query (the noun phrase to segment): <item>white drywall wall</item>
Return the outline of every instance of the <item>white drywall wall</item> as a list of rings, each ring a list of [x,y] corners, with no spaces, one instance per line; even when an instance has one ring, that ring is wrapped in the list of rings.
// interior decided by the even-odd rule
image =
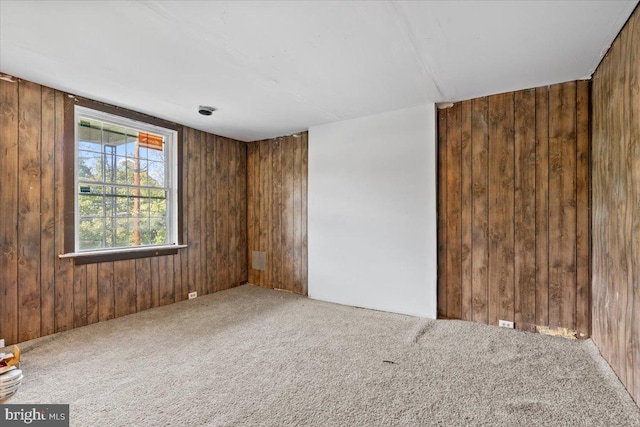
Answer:
[[[436,188],[436,152],[435,105],[429,104],[422,106],[313,127],[309,131],[308,241],[309,255],[309,297],[316,299],[392,312],[435,318],[437,305]]]

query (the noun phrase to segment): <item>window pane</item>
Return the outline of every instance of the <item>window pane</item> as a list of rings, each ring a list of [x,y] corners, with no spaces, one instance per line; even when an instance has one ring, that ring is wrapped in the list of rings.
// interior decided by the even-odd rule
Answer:
[[[120,126],[114,125],[107,123],[103,123],[103,140],[105,144],[111,145],[117,147],[117,154],[125,155],[126,132],[126,128]]]
[[[118,184],[133,184],[133,159],[128,158],[120,156],[116,156],[116,179],[114,182]]]
[[[128,157],[133,158],[140,156],[140,147],[137,136],[137,132],[129,128],[126,137],[126,148],[125,152]]]
[[[77,135],[78,143],[78,148],[82,150],[88,150],[97,152],[101,152],[101,143],[102,133],[101,129],[102,123],[98,121],[80,117],[78,121],[78,131]]]
[[[149,181],[149,186],[158,187],[165,187],[164,168],[164,163],[158,162],[148,161]]]
[[[149,190],[150,202],[150,216],[159,217],[166,217],[167,207],[166,191],[162,190]]]
[[[144,159],[143,159],[139,161],[139,181],[141,186],[148,186],[148,161]]]
[[[78,176],[80,180],[94,181],[98,182],[102,180],[102,155],[99,153],[78,150]]]
[[[105,217],[105,248],[110,248],[116,246],[116,219],[113,217]]]
[[[130,202],[129,197],[129,189],[127,188],[117,187],[115,192],[116,208],[115,216],[119,218],[127,217],[131,216],[129,214],[130,210],[129,206]]]
[[[165,218],[154,218],[152,217],[150,221],[150,236],[151,244],[163,244],[167,242],[166,233],[166,222]]]
[[[95,218],[91,219],[80,219],[78,233],[80,250],[99,249],[105,247],[104,234],[104,230],[105,220],[102,218]]]
[[[81,218],[85,219],[89,217],[103,217],[104,215],[103,203],[104,199],[102,195],[91,195],[81,192],[78,197],[78,211]]]
[[[117,222],[115,246],[122,247],[129,246],[130,236],[132,230],[132,226],[131,228],[132,223],[131,219],[127,218],[118,218]]]
[[[106,144],[103,148],[102,162],[103,174],[103,178],[104,182],[117,183],[117,167],[115,151],[115,146],[106,146]]]
[[[164,162],[165,158],[164,153],[164,148],[163,150],[153,149],[148,149],[148,156],[149,160],[154,161]]]

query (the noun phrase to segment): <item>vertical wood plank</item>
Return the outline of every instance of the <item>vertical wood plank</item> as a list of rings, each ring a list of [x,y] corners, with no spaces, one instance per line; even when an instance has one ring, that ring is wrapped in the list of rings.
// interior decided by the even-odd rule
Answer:
[[[191,207],[189,215],[190,231],[189,262],[190,274],[190,287],[191,291],[197,291],[200,296],[203,292],[202,288],[201,267],[201,228],[200,207],[202,187],[200,165],[200,132],[192,129],[190,132],[190,137],[188,153],[189,163],[189,180],[191,184],[189,188],[189,203]],[[154,306],[159,305],[159,288],[158,292],[154,294]]]
[[[55,287],[55,207],[55,179],[54,175],[55,167],[55,91],[49,88],[42,87],[42,109],[40,166],[41,174],[41,191],[40,210],[41,232],[40,238],[41,242],[40,267],[41,271],[40,286],[40,293],[41,335],[49,335],[55,331],[55,313],[54,309]],[[75,306],[75,291],[74,293],[74,308]]]
[[[216,195],[217,183],[215,177],[215,136],[208,134],[206,141],[206,160],[205,164],[207,184],[206,199],[207,203],[206,216],[206,238],[207,242],[206,249],[206,276],[207,284],[206,288],[208,293],[215,293],[216,285],[216,265],[215,261],[216,255],[216,239],[215,235],[216,229],[215,224],[216,210]]]
[[[447,313],[447,251],[448,247],[447,242],[447,193],[447,126],[448,110],[438,110],[438,209],[437,221],[438,231],[438,237],[437,248],[438,256],[437,267],[438,271],[437,278],[437,313],[438,317],[446,317]]]
[[[489,324],[497,325],[499,319],[514,320],[513,303],[514,281],[514,228],[513,224],[514,182],[514,138],[513,94],[503,94],[490,97],[489,102],[490,121],[489,126],[489,185],[491,189],[489,197],[489,228],[490,232],[489,261],[489,282],[493,284],[490,291],[489,306]]]
[[[152,307],[152,296],[151,273],[151,263],[150,258],[141,258],[135,260],[136,276],[136,311],[143,311]]]
[[[86,307],[87,309],[87,269],[86,265],[74,267],[74,290],[73,294],[74,320],[74,327],[84,326],[88,324],[87,312]]]
[[[461,301],[462,293],[461,282],[462,278],[461,273],[461,186],[461,118],[461,104],[457,103],[448,110],[447,129],[447,243],[447,257],[446,261],[447,277],[447,318],[461,318]]]
[[[561,255],[562,259],[562,304],[560,324],[572,330],[576,329],[575,313],[576,305],[576,179],[576,82],[568,82],[563,84],[563,112],[565,116],[562,120],[563,135],[561,139],[562,147],[562,198],[563,234]]]
[[[25,81],[19,81],[18,183],[18,243],[18,299],[20,307],[18,319],[18,341],[26,341],[40,336],[40,180],[40,159],[41,89],[39,85]]]
[[[19,105],[18,84],[0,80],[0,178],[2,182],[0,186],[0,219],[0,276],[0,330],[0,334],[6,341],[7,346],[18,342],[18,237],[17,233],[18,213],[18,127]]]
[[[281,228],[282,215],[282,139],[278,138],[272,141],[271,171],[272,179],[272,185],[271,189],[272,199],[270,215],[271,222],[270,225],[270,235],[272,236],[270,252],[273,260],[271,267],[272,286],[276,288],[283,288],[282,279],[282,275],[283,265],[282,260],[283,256],[282,247],[282,226]]]
[[[174,269],[173,260],[173,256],[162,256],[158,258],[160,277],[160,290],[159,305],[166,305],[171,304],[174,300],[174,277],[173,273]]]
[[[575,176],[576,137],[575,122],[575,82],[561,85],[555,85],[550,88],[549,108],[550,148],[551,173],[550,180],[549,222],[550,232],[550,302],[549,323],[554,326],[562,325],[575,330],[575,259],[576,255],[575,238],[576,225]]]
[[[301,158],[302,152],[301,148],[302,142],[299,136],[297,137],[290,137],[293,144],[293,236],[293,242],[294,254],[292,269],[293,267],[293,291],[298,294],[302,294],[302,280],[301,276],[302,260],[302,211],[301,176],[302,162]]]
[[[461,244],[460,248],[461,264],[461,318],[465,320],[472,320],[472,260],[471,256],[472,238],[472,171],[471,122],[472,116],[471,101],[460,102],[461,126],[461,223]]]
[[[228,251],[228,247],[225,241],[228,237],[227,230],[225,226],[225,220],[227,209],[227,193],[229,189],[227,173],[225,144],[222,138],[216,138],[216,159],[217,181],[218,186],[216,193],[216,249],[216,290],[221,290],[226,289],[226,271]]]
[[[536,233],[536,301],[535,324],[545,326],[549,324],[548,306],[549,286],[549,171],[550,164],[549,151],[549,137],[548,116],[549,112],[548,99],[549,87],[536,88],[536,165],[535,169],[536,189],[536,217],[535,221]]]
[[[160,269],[159,261],[159,257],[150,257],[151,281],[151,307],[158,307],[160,304],[160,280],[161,282],[159,267]],[[190,273],[190,277],[193,272],[193,269]],[[189,289],[194,289],[189,292],[191,292],[196,289],[194,288]],[[192,261],[192,259],[189,260]]]
[[[535,190],[536,176],[536,130],[535,89],[516,91],[514,116],[515,120],[515,197],[514,205],[515,241],[514,245],[515,255],[515,288],[514,299],[516,327],[520,329],[531,329],[535,323],[536,299],[536,236],[535,232],[536,206]]]
[[[257,166],[255,159],[256,154],[255,153],[256,143],[248,143],[247,148],[247,224],[248,246],[247,250],[248,268],[248,282],[256,285],[257,273],[252,267],[252,252],[256,250],[256,238],[255,236],[257,224],[255,212],[257,194],[255,190],[255,175]]]
[[[99,320],[98,293],[98,264],[90,264],[86,266],[86,311],[87,323],[90,324],[97,323]]]
[[[563,229],[562,200],[562,140],[562,129],[559,122],[564,121],[562,102],[563,102],[563,85],[552,85],[549,90],[549,302],[549,325],[555,327],[559,326],[561,318],[562,290],[563,279],[562,272]]]
[[[229,229],[229,233],[228,242],[229,242],[227,272],[227,287],[233,287],[238,285],[237,278],[238,256],[238,246],[239,240],[237,223],[238,213],[238,201],[236,197],[237,179],[238,166],[236,145],[235,141],[227,140],[227,146],[229,170],[228,175],[229,184],[228,191],[228,204],[229,208],[227,217],[227,221]]]
[[[294,202],[293,198],[294,192],[293,172],[294,166],[294,146],[292,138],[288,137],[283,139],[282,146],[283,172],[283,179],[282,204],[283,208],[281,225],[282,227],[282,240],[283,254],[282,263],[283,267],[282,274],[282,288],[291,291],[295,291],[294,282],[294,276],[292,267],[294,263],[294,223],[293,219],[294,211]]]
[[[65,188],[74,186],[74,182],[67,182],[64,159],[69,150],[74,150],[73,144],[65,140],[65,115],[73,113],[73,103],[65,103],[65,94],[55,91],[55,138],[54,145],[55,149],[54,158],[55,168],[54,172],[55,192],[55,228],[54,233],[56,254],[61,254],[65,252],[64,238],[65,232],[65,222],[69,216],[69,211],[73,212],[73,205],[69,206],[65,200]],[[54,303],[55,331],[59,332],[73,328],[73,261],[69,259],[60,259],[56,257],[55,262],[55,284]]]
[[[232,249],[234,245],[232,241],[233,237],[233,226],[230,220],[233,212],[233,201],[232,183],[233,163],[231,145],[231,140],[224,138],[223,143],[224,163],[223,167],[224,173],[224,198],[223,225],[222,232],[224,237],[223,241],[224,265],[224,273],[223,289],[228,289],[233,286],[232,265]]]
[[[632,17],[628,22],[625,31],[630,40],[627,46],[630,52],[626,52],[627,62],[626,71],[630,82],[636,82],[635,86],[631,84],[627,94],[628,118],[629,122],[631,163],[628,172],[628,178],[630,182],[630,196],[628,200],[631,205],[630,260],[631,258],[630,277],[628,285],[629,297],[627,311],[627,327],[630,332],[630,354],[627,361],[630,375],[627,379],[626,385],[636,403],[640,406],[640,238],[636,237],[640,235],[640,101],[640,87],[637,83],[640,79],[640,13],[637,7]],[[621,55],[624,59],[625,52]],[[635,240],[631,236],[636,236]]]
[[[267,267],[265,271],[260,272],[260,279],[261,285],[271,289],[274,285],[269,280],[269,275],[273,261],[273,257],[270,251],[269,224],[270,194],[270,183],[271,171],[269,167],[271,156],[271,145],[270,141],[263,141],[259,143],[260,148],[260,162],[261,166],[260,171],[260,227],[259,231],[260,241],[260,250],[266,252],[267,263]]]
[[[238,176],[236,190],[236,198],[238,205],[238,230],[239,240],[237,256],[238,258],[238,283],[244,283],[248,280],[247,253],[247,162],[247,144],[243,142],[237,142],[238,170]]]
[[[301,273],[302,287],[301,291],[302,295],[308,295],[308,228],[307,224],[308,210],[307,206],[308,194],[308,132],[303,132],[301,137],[302,149],[301,157],[302,161],[301,166],[301,201],[302,205],[301,210],[301,217],[302,245],[301,250],[302,254],[301,267]]]
[[[183,221],[182,226],[183,228],[182,233],[183,243],[189,244],[190,229],[189,214],[191,207],[189,203],[189,190],[192,185],[189,181],[188,141],[190,133],[189,128],[184,127],[182,131],[182,147],[183,151],[182,178],[182,209]],[[180,251],[181,267],[181,283],[182,285],[178,299],[179,301],[186,299],[190,291],[189,280],[189,249],[185,248]]]
[[[174,302],[178,302],[182,300],[181,296],[182,284],[182,267],[181,265],[182,259],[180,254],[174,254],[173,257],[173,261],[174,267],[173,271],[174,283]]]
[[[576,149],[576,257],[576,328],[579,338],[589,337],[591,332],[590,281],[590,214],[589,191],[590,186],[589,177],[590,158],[589,153],[589,107],[590,81],[578,81],[577,86],[577,98],[576,102],[577,114],[576,130],[577,134]]]
[[[198,145],[197,150],[199,158],[198,161],[198,177],[199,185],[198,202],[199,210],[197,214],[198,218],[200,246],[199,254],[198,273],[199,282],[198,286],[199,290],[199,295],[204,295],[208,293],[207,272],[207,262],[208,264],[207,251],[206,220],[207,204],[207,194],[209,190],[209,179],[206,173],[206,151],[207,135],[203,132],[198,132]],[[161,304],[163,304],[163,296],[165,297],[164,301],[166,304],[171,293],[168,289],[174,285],[168,279],[167,274],[167,282],[161,296]],[[168,260],[163,261],[166,269]]]
[[[472,298],[473,320],[477,322],[488,323],[488,292],[489,286],[488,279],[489,245],[488,239],[489,199],[488,175],[489,171],[488,160],[489,143],[488,138],[488,97],[472,100],[472,188],[473,205],[472,219],[473,223],[472,230],[472,275],[473,279]]]
[[[167,298],[169,284],[167,268],[166,261],[166,257],[162,256],[157,256],[159,257],[154,257],[152,263],[156,262],[158,274],[157,287],[154,287],[155,284],[152,281],[152,289],[157,289],[157,295],[158,296],[154,295],[154,303],[158,306],[165,305]]]
[[[113,262],[106,262],[98,264],[98,315],[99,321],[103,321],[113,319],[115,315],[114,288],[113,279]]]
[[[114,278],[115,312],[115,317],[121,317],[136,312],[136,279],[135,260],[124,260],[113,262]]]

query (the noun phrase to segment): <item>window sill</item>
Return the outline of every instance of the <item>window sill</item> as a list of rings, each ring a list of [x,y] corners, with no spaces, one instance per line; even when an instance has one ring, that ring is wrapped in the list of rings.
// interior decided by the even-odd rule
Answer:
[[[177,254],[179,249],[187,248],[187,245],[165,245],[161,246],[108,250],[79,252],[67,253],[59,255],[60,259],[70,258],[74,260],[75,265],[81,265],[105,262],[134,259]]]

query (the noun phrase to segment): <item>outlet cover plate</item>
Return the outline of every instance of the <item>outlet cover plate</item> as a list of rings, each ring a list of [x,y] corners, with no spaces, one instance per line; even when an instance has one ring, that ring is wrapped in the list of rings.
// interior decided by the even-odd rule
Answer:
[[[198,298],[197,297],[197,291],[193,291],[195,292],[189,292],[188,297],[190,299]]]
[[[499,320],[499,327],[514,329],[514,322],[505,320]]]

